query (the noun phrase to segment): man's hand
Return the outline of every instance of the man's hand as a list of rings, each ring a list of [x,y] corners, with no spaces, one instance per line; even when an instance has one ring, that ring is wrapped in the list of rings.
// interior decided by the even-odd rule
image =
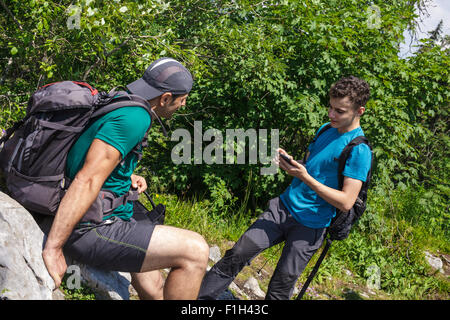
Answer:
[[[344,182],[342,190],[333,189],[319,182],[315,179],[307,172],[306,167],[292,159],[283,149],[279,148],[277,151],[287,156],[291,159],[291,165],[281,157],[277,156],[273,161],[277,164],[290,175],[298,178],[313,190],[323,199],[333,206],[344,212],[348,211],[351,209],[355,202],[362,185],[362,181],[348,177],[344,177]]]
[[[142,177],[137,175],[132,174],[131,177],[132,188],[137,188],[137,190],[139,194],[143,192],[147,189],[147,184],[145,178]]]
[[[58,288],[61,284],[62,279],[67,269],[67,265],[62,249],[43,249],[42,255],[45,265],[50,275],[54,279],[55,286],[54,290]]]
[[[288,155],[286,151],[278,147],[277,152],[278,152],[283,154],[290,158],[291,162],[291,164],[290,164],[281,157],[276,157],[275,162],[280,168],[284,170],[290,175],[298,178],[301,180],[308,176],[308,173],[305,166],[293,160],[292,156]]]

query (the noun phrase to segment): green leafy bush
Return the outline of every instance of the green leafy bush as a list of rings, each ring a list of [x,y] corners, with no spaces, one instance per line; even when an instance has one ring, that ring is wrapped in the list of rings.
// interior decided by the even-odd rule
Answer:
[[[28,0],[7,2],[8,11],[1,15],[0,46],[1,69],[0,94],[2,106],[1,126],[6,127],[22,116],[29,94],[44,83],[69,79],[86,80],[103,90],[128,83],[139,77],[152,60],[162,56],[172,56],[183,62],[191,69],[196,81],[186,109],[169,122],[171,129],[186,128],[192,132],[193,120],[202,121],[203,129],[214,128],[223,131],[228,128],[280,129],[280,145],[299,158],[317,128],[326,121],[327,89],[340,77],[351,74],[365,78],[371,86],[372,95],[362,125],[374,148],[376,157],[375,184],[400,185],[417,185],[421,182],[444,185],[442,192],[448,192],[448,170],[440,170],[441,165],[448,167],[448,107],[449,54],[430,39],[416,55],[406,59],[399,58],[398,53],[404,30],[415,23],[414,4],[419,1],[374,2],[370,4],[352,0],[265,1],[176,1],[104,1],[82,0],[77,2],[63,1]],[[223,180],[232,197],[243,199],[248,186],[252,186],[249,203],[254,208],[283,190],[290,181],[284,177],[262,176],[256,173],[263,164],[174,166],[170,158],[170,151],[176,143],[162,140],[161,132],[153,130],[144,166],[154,173],[154,183],[162,190],[189,193],[213,191],[204,181],[212,179]],[[375,7],[379,12],[375,25],[372,20]],[[72,23],[79,13],[79,25]]]

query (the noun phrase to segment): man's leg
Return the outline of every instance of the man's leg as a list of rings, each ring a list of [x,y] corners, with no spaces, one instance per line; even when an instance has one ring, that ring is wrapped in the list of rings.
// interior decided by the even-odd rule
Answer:
[[[281,222],[278,210],[278,197],[269,201],[269,207],[249,228],[240,238],[232,248],[226,252],[223,258],[217,262],[205,276],[203,280],[199,295],[199,299],[209,300],[214,299],[228,287],[245,265],[249,265],[252,259],[264,250],[282,241],[282,232],[279,226]]]
[[[132,280],[131,283],[137,292],[140,300],[163,300],[164,296],[163,295],[164,282],[161,273],[158,269],[154,271],[145,272],[139,273],[131,273]]]
[[[202,278],[206,270],[209,253],[209,247],[204,238],[195,232],[173,227],[161,225],[155,225],[148,220],[137,221],[133,218],[128,221],[124,221],[117,217],[103,221],[101,224],[83,226],[75,229],[64,248],[64,253],[79,262],[84,263],[103,270],[113,270],[140,274],[133,276],[133,282],[140,296],[150,298],[156,298],[160,296],[160,282],[155,273],[149,271],[155,271],[165,268],[172,268],[164,286],[163,299],[196,299]],[[157,288],[149,288],[156,284]]]
[[[154,230],[141,269],[141,273],[147,273],[148,271],[157,270],[165,268],[172,268],[165,282],[163,291],[164,299],[174,299],[178,300],[187,299],[191,300],[197,298],[198,293],[202,279],[205,273],[209,254],[209,246],[201,235],[195,232],[169,226],[161,225],[157,225]],[[145,280],[145,275],[139,277]],[[141,284],[142,287],[146,286]]]
[[[325,233],[325,228],[315,229],[306,227],[297,222],[290,214],[286,223],[286,240],[282,254],[269,284],[266,299],[271,300],[289,300],[292,295],[295,283],[313,255],[320,247],[323,241]]]

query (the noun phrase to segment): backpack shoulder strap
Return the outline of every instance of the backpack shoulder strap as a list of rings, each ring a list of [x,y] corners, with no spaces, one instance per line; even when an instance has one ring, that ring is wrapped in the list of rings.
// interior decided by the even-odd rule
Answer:
[[[317,140],[319,136],[329,129],[331,128],[331,123],[326,124],[318,133],[317,133],[312,142],[313,143]]]
[[[147,100],[137,95],[131,94],[125,91],[116,91],[113,88],[107,95],[106,101],[108,101],[107,104],[100,107],[93,113],[91,117],[94,118],[108,113],[119,108],[134,105],[144,108],[148,112],[151,117],[155,118],[160,124],[163,131],[164,136],[166,137],[168,136],[167,131],[164,126],[161,120],[151,108]],[[120,97],[115,98],[118,94]],[[132,101],[132,104],[129,102]],[[151,124],[149,128],[150,130]]]
[[[315,143],[319,136],[325,132],[327,130],[331,128],[331,123],[328,123],[319,130],[310,144]],[[308,147],[307,145],[305,152],[304,151],[304,156],[302,162],[305,163],[306,163],[306,156],[308,151]]]
[[[0,151],[1,149],[1,145],[10,138],[13,133],[28,120],[29,116],[30,115],[26,115],[24,118],[15,122],[12,127],[8,128],[5,133],[0,139]]]
[[[151,111],[149,103],[144,99],[136,95],[129,94],[123,91],[115,92],[116,91],[108,93],[109,98],[108,103],[97,108],[97,110],[92,114],[92,118],[94,118],[108,113],[119,108],[128,106],[132,105],[136,105],[143,108],[151,115]]]
[[[369,146],[370,150],[372,150],[372,148],[366,136],[358,136],[349,142],[344,148],[339,158],[338,171],[338,175],[339,189],[341,190],[343,186],[343,182],[344,178],[343,173],[346,163],[347,160],[353,148],[354,147],[362,143],[364,143]],[[368,173],[368,178],[367,178],[365,183],[368,184],[370,179],[373,159],[373,155],[372,154],[371,166]]]

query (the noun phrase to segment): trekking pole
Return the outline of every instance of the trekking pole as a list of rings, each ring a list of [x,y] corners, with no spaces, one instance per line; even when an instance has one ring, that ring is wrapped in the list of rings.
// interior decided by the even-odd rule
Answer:
[[[144,190],[144,194],[145,194],[147,198],[150,202],[154,210],[156,207],[156,206],[151,197],[146,190],[145,192]]]
[[[261,275],[261,272],[262,270],[268,262],[270,260],[267,258],[265,258],[265,261],[263,265],[257,272],[258,275]],[[281,246],[280,246],[275,253],[275,254],[279,252],[281,248]]]
[[[296,300],[301,300],[309,285],[312,280],[317,272],[327,252],[331,245],[332,241],[330,238],[328,238],[325,246],[322,251],[320,256],[313,269],[311,273],[303,286],[301,291],[297,297]]]

